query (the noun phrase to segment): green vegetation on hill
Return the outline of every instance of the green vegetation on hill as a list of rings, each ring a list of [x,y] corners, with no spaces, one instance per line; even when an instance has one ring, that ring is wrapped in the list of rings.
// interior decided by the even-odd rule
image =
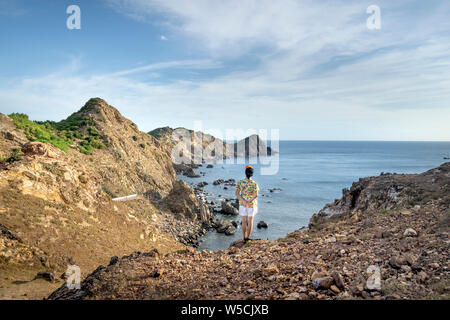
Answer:
[[[66,119],[59,122],[49,121],[35,121],[29,120],[28,116],[24,114],[13,113],[9,116],[13,119],[15,125],[20,129],[24,130],[25,134],[30,141],[38,141],[51,144],[56,147],[66,152],[69,147],[77,148],[81,153],[89,155],[93,154],[95,149],[102,149],[106,147],[102,142],[103,137],[94,126],[95,124],[92,118],[84,116],[82,112],[78,112],[73,114]],[[87,104],[84,108],[90,108]]]
[[[26,114],[14,113],[9,115],[13,119],[14,123],[18,128],[23,130],[27,138],[31,141],[38,141],[51,144],[56,147],[64,151],[68,150],[69,145],[73,144],[73,141],[65,136],[61,136],[56,134],[53,128],[50,123],[40,123],[30,120]]]

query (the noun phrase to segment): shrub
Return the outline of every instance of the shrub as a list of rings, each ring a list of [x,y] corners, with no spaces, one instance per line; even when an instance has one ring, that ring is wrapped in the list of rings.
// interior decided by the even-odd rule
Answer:
[[[102,142],[98,141],[92,141],[91,144],[91,146],[97,149],[101,149],[105,148],[105,146]]]
[[[101,135],[98,131],[94,126],[90,126],[89,128],[88,126],[88,131],[90,135],[94,137],[99,137],[100,139]]]

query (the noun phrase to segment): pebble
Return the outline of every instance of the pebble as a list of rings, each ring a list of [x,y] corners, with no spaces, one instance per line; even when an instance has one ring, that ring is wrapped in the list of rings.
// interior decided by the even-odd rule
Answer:
[[[333,236],[331,237],[326,239],[326,242],[330,243],[334,243],[338,240],[335,239],[337,238]]]
[[[413,229],[411,228],[409,228],[405,230],[403,234],[404,236],[409,237],[413,237],[417,236],[417,232]]]
[[[264,267],[263,272],[264,274],[269,276],[279,273],[279,268],[278,270],[277,266],[270,266],[265,268]]]
[[[329,289],[333,283],[334,281],[334,279],[333,278],[328,276],[328,277],[317,278],[312,281],[313,288],[316,290],[321,289]]]
[[[334,285],[331,285],[330,288],[334,293],[340,293],[340,291],[338,287]]]

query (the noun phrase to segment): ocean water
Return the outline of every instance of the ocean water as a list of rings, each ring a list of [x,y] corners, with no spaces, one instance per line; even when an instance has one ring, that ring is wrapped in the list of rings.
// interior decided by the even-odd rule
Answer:
[[[376,176],[382,172],[399,173],[420,173],[435,167],[447,161],[443,157],[450,157],[450,142],[376,142],[322,141],[280,141],[279,149],[279,171],[273,175],[261,175],[260,169],[268,165],[251,163],[255,169],[254,180],[261,186],[258,201],[259,211],[255,218],[254,231],[251,238],[275,240],[308,224],[310,217],[326,204],[342,196],[342,188],[348,188],[361,177]],[[207,199],[220,203],[223,198],[235,198],[235,188],[228,186],[228,190],[224,190],[224,185],[215,186],[211,183],[217,179],[225,179],[233,178],[237,181],[244,178],[245,164],[213,164],[214,168],[207,169],[205,165],[195,170],[205,172],[205,176],[198,178],[179,177],[191,185],[204,181],[209,183],[204,189],[208,194]],[[199,249],[216,250],[228,248],[232,242],[242,237],[240,226],[233,237],[220,234],[213,230],[203,237]],[[256,229],[256,223],[263,220],[270,226],[266,229]],[[230,217],[217,214],[218,219],[240,220],[240,216]],[[271,188],[281,188],[281,191],[269,192]]]

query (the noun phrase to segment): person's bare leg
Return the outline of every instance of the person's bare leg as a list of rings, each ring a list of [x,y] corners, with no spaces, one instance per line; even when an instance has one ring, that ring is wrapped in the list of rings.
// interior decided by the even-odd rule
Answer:
[[[254,217],[252,216],[253,217],[249,217],[251,216],[247,217],[247,234],[248,234],[247,238],[250,238],[251,235],[253,230],[253,223]]]
[[[242,226],[243,240],[246,241],[244,240],[248,237],[246,237],[247,227],[247,218],[249,217],[245,216],[241,216],[242,220]]]

